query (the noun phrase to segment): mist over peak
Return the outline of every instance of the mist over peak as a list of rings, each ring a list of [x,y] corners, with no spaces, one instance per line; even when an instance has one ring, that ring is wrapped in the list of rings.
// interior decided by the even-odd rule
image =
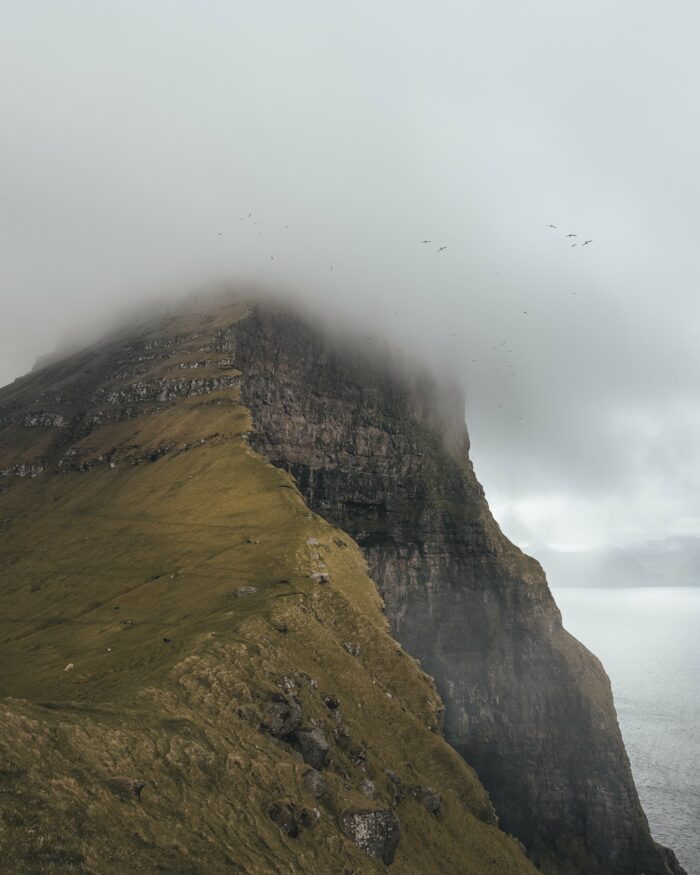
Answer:
[[[0,149],[5,175],[0,286],[0,384],[13,380],[59,342],[63,349],[118,323],[130,307],[215,286],[256,288],[306,303],[326,319],[416,355],[464,385],[474,461],[497,515],[511,538],[580,544],[699,532],[700,418],[696,403],[698,266],[694,254],[697,155],[700,129],[690,111],[700,65],[693,41],[700,11],[679,0],[662,9],[651,2],[564,8],[550,1],[530,9],[507,0],[477,9],[448,2],[402,4],[400,11],[362,2],[348,16],[319,2],[267,3],[264,10],[222,4],[94,4],[72,0],[59,7],[9,4],[0,40],[5,72],[0,90],[5,132]]]

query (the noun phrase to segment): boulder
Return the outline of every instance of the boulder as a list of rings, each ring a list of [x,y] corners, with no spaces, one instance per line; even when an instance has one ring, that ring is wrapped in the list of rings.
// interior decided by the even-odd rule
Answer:
[[[311,794],[316,798],[321,798],[326,792],[327,788],[325,779],[321,772],[313,768],[307,771],[303,776],[302,781]]]
[[[381,810],[351,811],[343,813],[341,820],[343,830],[348,836],[360,849],[373,858],[381,860],[387,865],[392,864],[400,839],[400,824],[397,815],[390,808]]]
[[[261,729],[276,738],[286,739],[298,730],[302,723],[302,710],[297,700],[291,695],[284,693],[274,693],[265,706],[263,719],[261,723]]]
[[[304,761],[315,769],[319,770],[323,768],[328,756],[329,746],[322,729],[317,728],[310,730],[301,730],[296,732],[294,737],[299,746]]]

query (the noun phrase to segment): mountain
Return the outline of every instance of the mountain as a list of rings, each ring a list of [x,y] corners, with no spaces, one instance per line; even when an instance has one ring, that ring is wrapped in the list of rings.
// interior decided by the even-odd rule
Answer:
[[[555,586],[570,586],[581,587],[598,586],[613,587],[636,586],[700,585],[700,539],[691,537],[676,537],[621,546],[607,546],[581,551],[560,551],[545,545],[537,545],[530,548],[532,555],[539,560],[547,574],[549,581]]]
[[[682,872],[671,852],[654,844],[638,800],[616,720],[609,683],[600,663],[564,630],[541,567],[505,539],[492,517],[469,461],[461,394],[416,366],[392,364],[377,351],[358,354],[349,343],[279,305],[228,300],[133,326],[59,362],[51,362],[0,391],[0,779],[5,871],[327,873],[486,873],[599,873],[665,875]]]

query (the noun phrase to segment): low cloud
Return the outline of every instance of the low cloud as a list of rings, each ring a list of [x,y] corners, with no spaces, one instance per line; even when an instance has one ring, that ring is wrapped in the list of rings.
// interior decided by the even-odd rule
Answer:
[[[475,465],[505,530],[516,539],[584,544],[698,528],[699,419],[695,385],[698,368],[697,160],[700,126],[693,108],[700,64],[693,40],[700,17],[696,5],[593,1],[579,8],[554,2],[480,4],[354,4],[351,13],[322,2],[271,2],[260,8],[224,3],[95,3],[69,0],[57,6],[8,3],[0,39],[4,68],[0,97],[5,131],[0,148],[4,174],[0,275],[0,383],[9,382],[62,339],[87,336],[138,302],[216,285],[258,286],[307,301],[337,321],[351,320],[455,374],[465,384]]]

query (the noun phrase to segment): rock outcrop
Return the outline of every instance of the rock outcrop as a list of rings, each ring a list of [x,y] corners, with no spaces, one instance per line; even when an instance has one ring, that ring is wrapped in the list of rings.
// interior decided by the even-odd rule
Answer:
[[[389,809],[379,810],[355,811],[343,813],[342,821],[344,830],[355,844],[370,856],[382,861],[388,865],[392,864],[400,839],[400,823],[395,813]]]
[[[232,362],[242,374],[241,393],[256,425],[249,442],[272,462],[292,474],[311,508],[353,536],[364,549],[372,576],[381,591],[393,633],[436,682],[446,706],[444,729],[447,739],[477,771],[493,799],[502,827],[519,838],[544,872],[589,875],[662,875],[681,871],[666,852],[654,843],[637,795],[616,718],[608,679],[599,661],[565,630],[540,565],[505,539],[492,517],[469,460],[462,392],[439,385],[421,372],[400,371],[358,355],[290,313],[260,305],[238,324]]]

